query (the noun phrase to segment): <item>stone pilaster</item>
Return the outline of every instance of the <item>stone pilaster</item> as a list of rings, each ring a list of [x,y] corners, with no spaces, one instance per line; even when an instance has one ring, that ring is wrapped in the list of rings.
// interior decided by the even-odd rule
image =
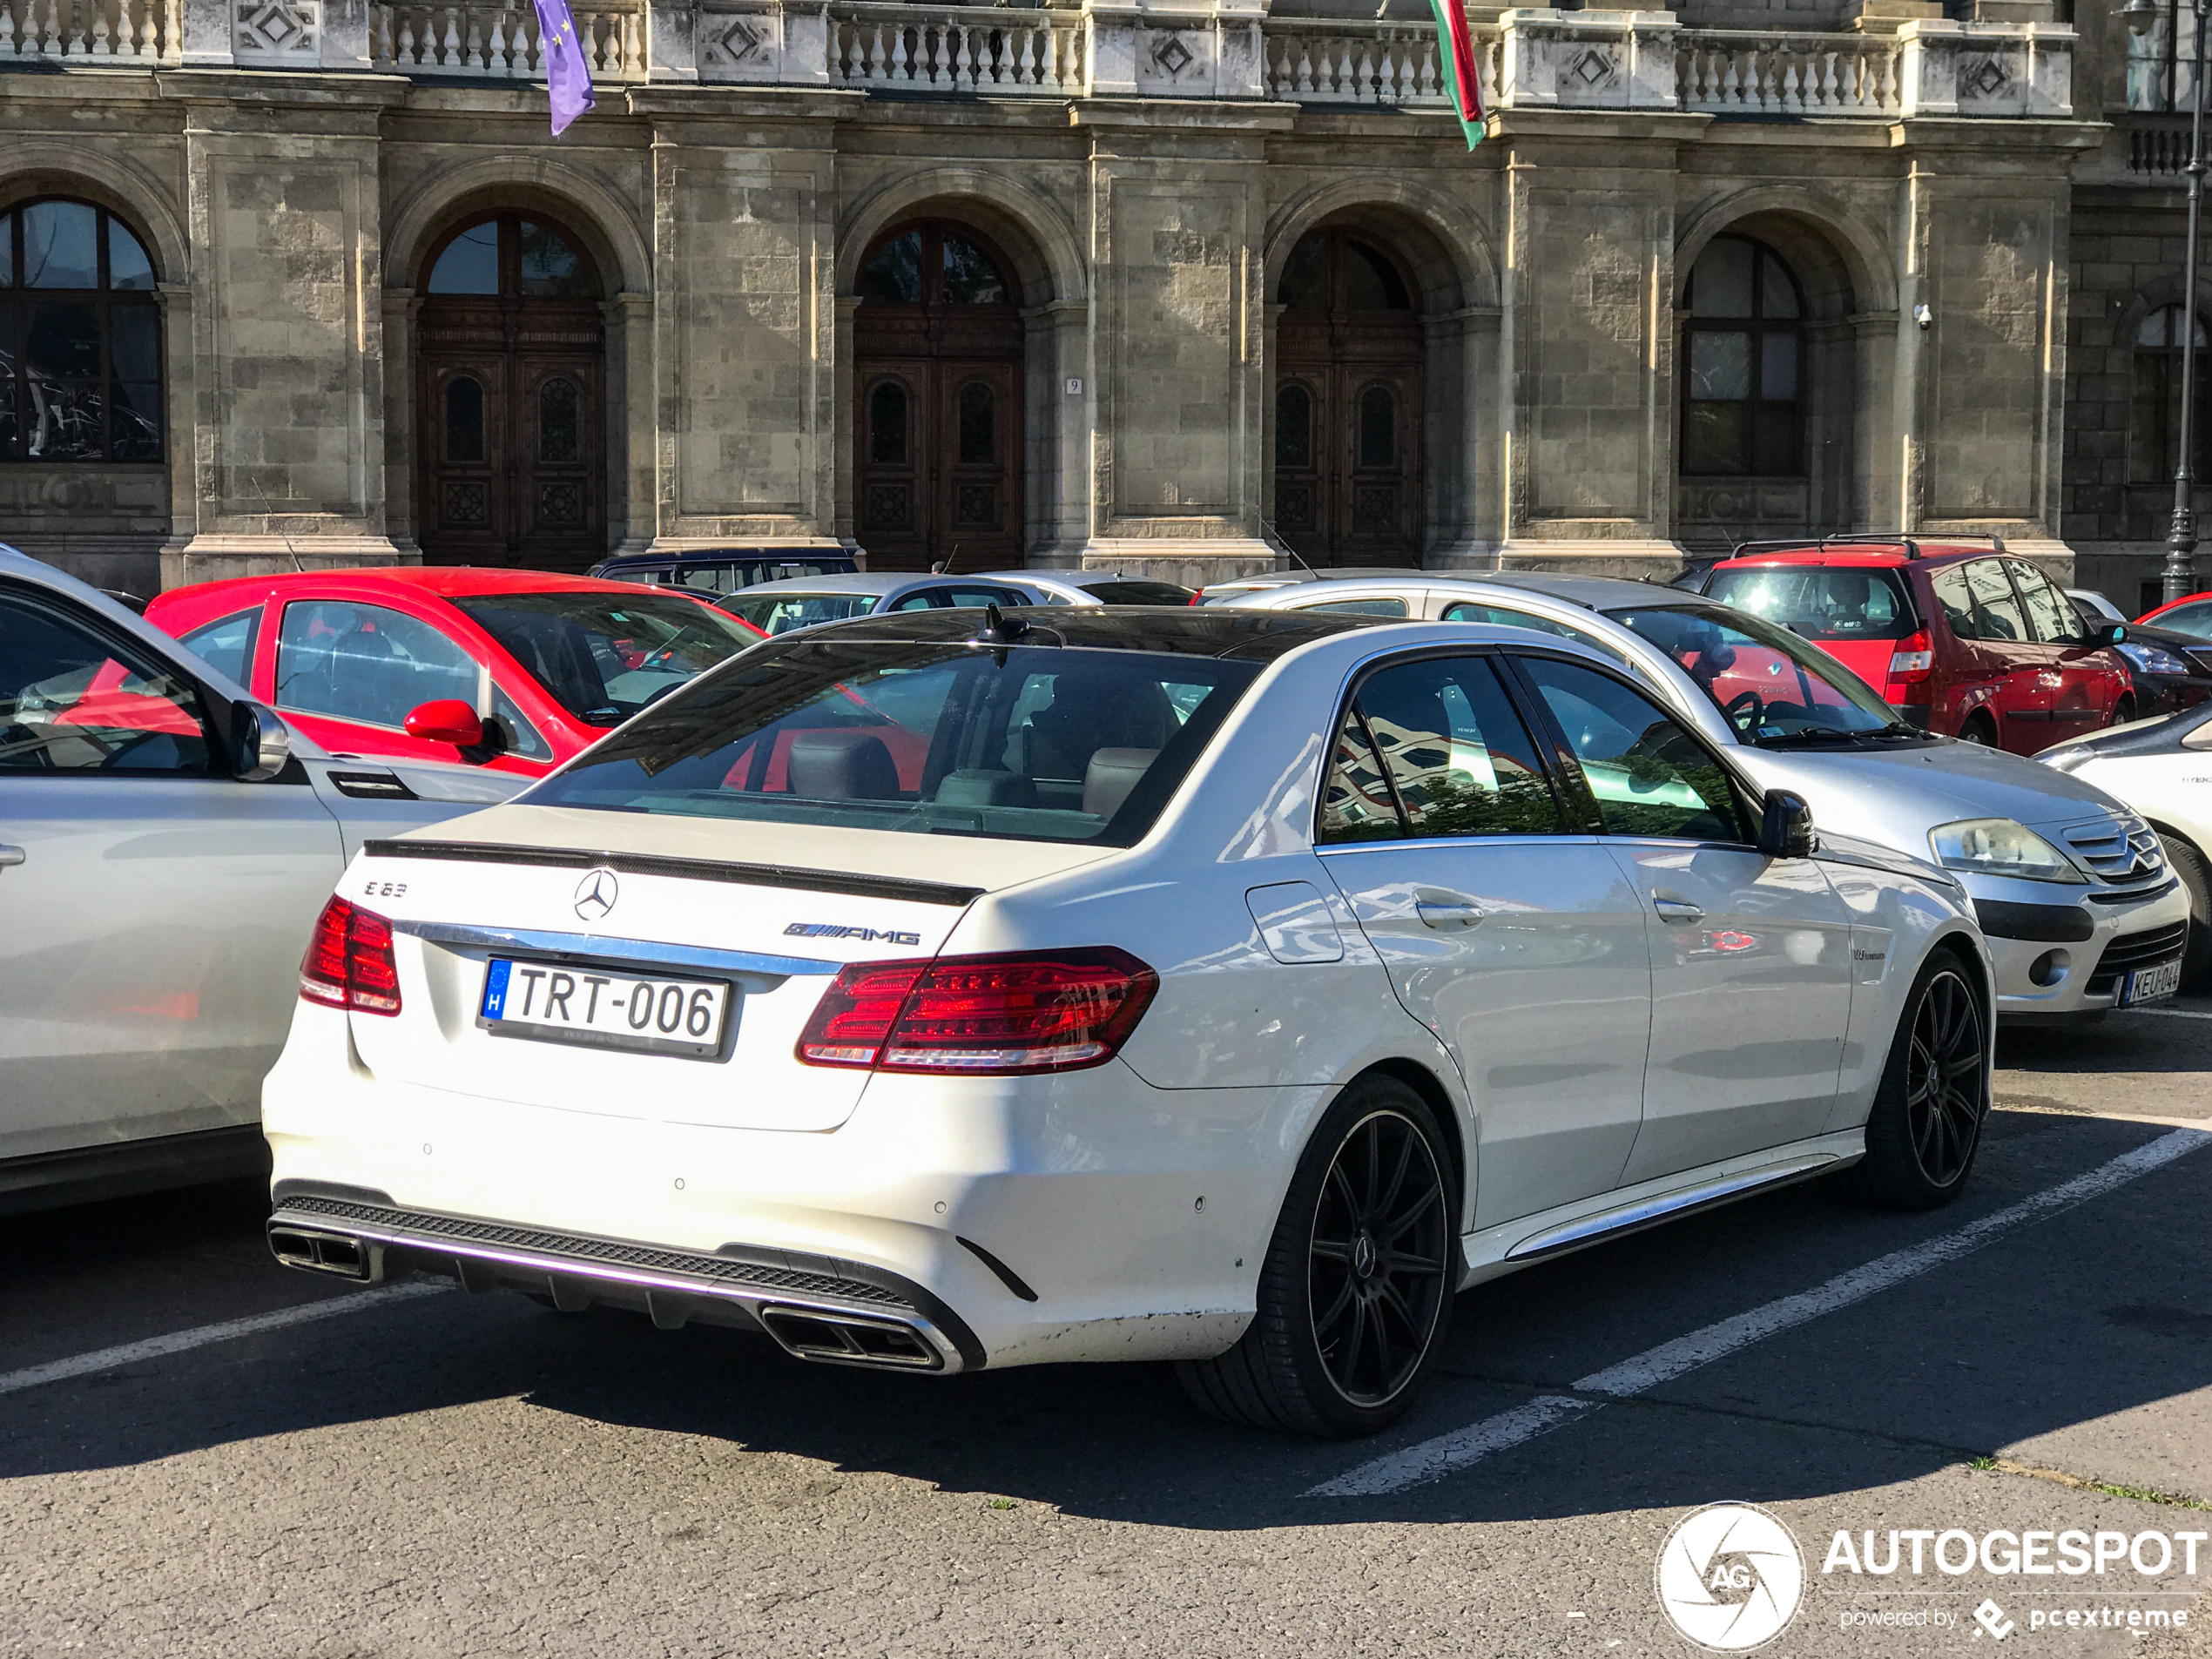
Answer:
[[[1096,263],[1090,356],[1094,380],[1089,534],[1082,562],[1162,574],[1196,586],[1236,570],[1272,567],[1274,552],[1261,538],[1266,370],[1261,347],[1265,133],[1288,126],[1287,117],[1260,105],[1244,117],[1212,110],[1202,122],[1177,110],[1096,100],[1076,105],[1076,119],[1092,136],[1091,242]]]
[[[164,560],[166,578],[184,582],[314,563],[388,563],[397,553],[388,535],[378,102],[399,96],[401,89],[371,80],[357,102],[283,110],[283,136],[273,138],[269,103],[288,102],[284,78],[239,72],[207,80],[185,116],[186,176],[197,293],[192,313],[194,520],[190,542]]]

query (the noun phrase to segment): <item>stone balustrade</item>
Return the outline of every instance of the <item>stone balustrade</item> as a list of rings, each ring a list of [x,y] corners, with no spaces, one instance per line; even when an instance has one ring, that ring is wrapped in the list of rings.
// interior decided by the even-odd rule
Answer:
[[[1812,115],[1888,117],[1900,111],[1903,48],[1897,41],[1882,37],[1738,33],[1732,31],[1683,31],[1678,68],[1682,106],[1691,111],[1726,114]]]
[[[534,6],[373,4],[369,12],[369,57],[374,69],[408,74],[486,78],[524,81],[542,79],[544,71]],[[643,81],[648,78],[643,4],[574,10],[577,35],[587,53],[595,81]]]
[[[1088,17],[1082,12],[985,7],[862,3],[832,7],[827,25],[828,79],[832,84],[868,91],[937,91],[1012,96],[1068,97],[1088,90]]]
[[[1259,0],[1090,0],[1048,7],[901,3],[900,0],[597,0],[574,14],[598,81],[668,80],[828,86],[873,93],[1031,98],[1163,97],[1443,111],[1447,102],[1435,31],[1428,24],[1268,16]],[[2064,26],[1907,19],[1892,35],[1684,29],[1674,12],[1512,8],[1474,32],[1480,91],[1486,110],[1638,110],[1760,119],[2064,117],[2072,114],[2073,30]],[[536,82],[544,75],[533,6],[371,3],[363,11],[333,4],[327,39],[322,0],[0,0],[0,57],[142,66],[362,67],[412,76]],[[2134,165],[2159,171],[2165,152],[2148,141]],[[203,38],[204,19],[226,23],[227,37]]]
[[[1447,107],[1436,29],[1428,24],[1361,23],[1285,18],[1271,20],[1265,30],[1264,54],[1266,92],[1278,100],[1306,104],[1350,103],[1406,107]],[[1495,33],[1477,30],[1474,44],[1486,109],[1495,104],[1498,42]]]
[[[153,67],[180,62],[182,35],[181,0],[0,0],[0,63],[24,60],[115,63],[126,66]]]

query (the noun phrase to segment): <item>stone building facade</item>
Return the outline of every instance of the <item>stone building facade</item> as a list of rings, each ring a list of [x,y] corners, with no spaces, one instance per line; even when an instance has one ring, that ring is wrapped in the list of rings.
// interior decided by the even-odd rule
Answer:
[[[1197,581],[1274,562],[1284,542],[1312,563],[1673,571],[1684,556],[1745,537],[1881,528],[1989,533],[2049,562],[2102,561],[2131,598],[2150,496],[2109,453],[2135,405],[2134,331],[2177,290],[2170,161],[2145,57],[2110,20],[2057,21],[2049,0],[1686,0],[1680,12],[1472,9],[1490,126],[1471,152],[1443,99],[1427,8],[1323,0],[1080,0],[1029,10],[863,0],[583,0],[577,17],[597,61],[597,110],[551,139],[529,9],[354,0],[0,0],[0,538],[130,591],[273,567],[422,559],[577,568],[607,551],[729,543],[859,546],[880,567],[1114,564]]]

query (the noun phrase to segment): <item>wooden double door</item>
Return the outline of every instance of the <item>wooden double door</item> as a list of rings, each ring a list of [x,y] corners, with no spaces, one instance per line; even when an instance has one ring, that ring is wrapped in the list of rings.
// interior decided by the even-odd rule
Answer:
[[[956,570],[974,571],[1021,564],[1018,454],[1021,431],[1021,364],[1019,360],[913,357],[867,360],[863,366],[856,501],[857,539],[867,553],[871,570],[925,571],[941,563]]]
[[[1314,565],[1419,565],[1421,499],[1421,376],[1416,341],[1413,362],[1353,359],[1333,361],[1316,352],[1294,358],[1286,348],[1277,381],[1275,409],[1275,528],[1281,538]]]
[[[579,571],[606,555],[604,327],[597,304],[577,300],[435,296],[423,304],[417,334],[418,415],[416,536],[427,562]]]

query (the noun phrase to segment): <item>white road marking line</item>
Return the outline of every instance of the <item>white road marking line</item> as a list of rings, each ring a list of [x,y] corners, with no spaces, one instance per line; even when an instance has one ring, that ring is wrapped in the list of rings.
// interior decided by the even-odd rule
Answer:
[[[455,1288],[448,1282],[430,1281],[392,1285],[186,1330],[86,1353],[0,1375],[0,1395],[59,1380],[90,1374],[219,1342],[378,1307]]]
[[[2183,1127],[2085,1173],[1945,1234],[1852,1269],[1811,1290],[1782,1298],[1703,1328],[1579,1379],[1570,1386],[1581,1393],[1628,1399],[1767,1338],[1874,1295],[1979,1249],[1997,1237],[2087,1202],[2212,1142],[2212,1132]],[[1433,1481],[1596,1409],[1603,1401],[1552,1395],[1371,1461],[1306,1492],[1308,1497],[1375,1496]]]
[[[2010,1112],[2046,1115],[2076,1120],[2124,1123],[2173,1128],[2212,1129],[2212,1116],[2201,1116],[2192,1117],[2168,1115],[2151,1115],[2035,1105],[2006,1100],[2000,1096],[1995,1109]]]

